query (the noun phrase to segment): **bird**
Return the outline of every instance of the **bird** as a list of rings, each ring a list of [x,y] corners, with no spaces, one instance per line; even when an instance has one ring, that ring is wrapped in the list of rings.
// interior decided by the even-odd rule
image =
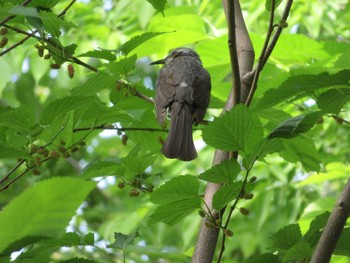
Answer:
[[[166,118],[170,117],[170,128],[166,139],[161,150],[162,154],[168,158],[172,159],[176,158],[183,161],[190,161],[197,158],[197,152],[193,142],[192,131],[192,124],[197,124],[202,122],[210,101],[211,81],[209,73],[202,65],[199,55],[193,49],[181,47],[173,50],[163,59],[151,63],[151,65],[160,64],[164,65],[161,69],[156,80],[155,97],[155,104],[157,119],[159,123],[163,124]]]

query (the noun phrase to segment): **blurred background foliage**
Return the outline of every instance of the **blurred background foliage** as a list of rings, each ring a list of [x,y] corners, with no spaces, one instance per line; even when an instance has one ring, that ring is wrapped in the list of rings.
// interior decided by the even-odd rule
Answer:
[[[112,261],[101,250],[110,252],[116,260],[122,260],[124,251],[111,248],[106,249],[106,245],[113,244],[115,232],[127,235],[137,232],[141,235],[125,248],[126,262],[189,262],[194,248],[200,220],[196,212],[172,227],[159,223],[147,227],[148,216],[154,210],[147,193],[133,192],[134,187],[129,185],[141,178],[145,187],[155,188],[175,176],[188,174],[196,175],[210,168],[214,150],[203,143],[200,130],[194,132],[199,158],[190,163],[168,160],[159,154],[160,137],[165,138],[165,132],[100,130],[91,131],[61,132],[49,147],[49,151],[56,151],[59,147],[84,140],[87,145],[81,145],[70,157],[49,160],[39,167],[40,174],[27,173],[6,190],[0,192],[0,207],[3,207],[33,184],[51,177],[78,177],[94,178],[98,185],[88,196],[66,229],[82,235],[95,232],[95,246],[79,246],[49,250],[51,259],[57,261],[79,256],[103,262]],[[140,92],[150,97],[154,96],[153,90],[158,68],[149,65],[150,61],[162,58],[173,48],[184,46],[195,48],[212,77],[212,97],[207,119],[219,115],[231,87],[230,64],[227,47],[227,25],[220,1],[200,0],[167,0],[163,11],[156,10],[147,0],[82,0],[75,2],[65,15],[65,21],[72,23],[61,30],[60,40],[63,46],[76,45],[75,56],[96,68],[103,69],[108,61],[79,55],[96,49],[117,50],[128,40],[145,32],[166,32],[139,45],[128,56],[138,55],[135,68],[120,79],[130,83]],[[252,174],[258,177],[258,183],[254,190],[254,199],[241,204],[252,212],[246,217],[237,212],[233,217],[230,228],[235,236],[226,242],[225,262],[243,262],[252,256],[266,251],[271,245],[270,236],[282,227],[298,221],[304,233],[315,216],[331,209],[349,174],[349,123],[345,120],[350,120],[347,104],[336,116],[330,114],[320,119],[316,127],[305,135],[315,143],[308,145],[309,141],[298,142],[300,156],[295,156],[293,151],[285,152],[284,159],[274,154],[255,165]],[[65,121],[66,127],[91,129],[95,125],[114,124],[118,127],[160,128],[156,122],[152,105],[134,95],[127,89],[103,81],[97,92],[99,102],[83,101],[79,106],[96,103],[95,108],[114,107],[112,111],[94,124],[92,115],[102,113],[92,110],[79,119],[80,123],[70,123],[76,120],[77,115],[62,118],[46,127],[38,139],[35,135],[35,124],[43,115],[47,104],[73,93],[95,74],[82,66],[74,64],[74,79],[69,76],[66,62],[58,69],[52,69],[53,60],[40,57],[34,45],[39,41],[31,38],[12,51],[0,57],[1,78],[0,123],[1,149],[8,147],[28,152],[34,143],[41,145],[50,142]],[[314,0],[294,1],[288,24],[263,72],[252,105],[253,110],[267,90],[277,88],[290,77],[305,74],[333,73],[341,69],[350,68],[350,30],[348,26],[350,19],[350,3],[345,0],[328,1]],[[269,17],[262,0],[243,0],[241,4],[257,57],[262,47]],[[273,127],[286,118],[315,110],[315,93],[297,100],[285,102],[259,112],[262,121]],[[23,114],[12,115],[22,124],[27,122],[27,130],[20,131],[8,128],[9,116],[3,115],[9,107],[23,107]],[[16,154],[10,155],[5,152],[0,157],[1,179],[18,162]],[[8,24],[27,30],[34,27],[19,15]],[[19,42],[24,36],[10,30],[6,35],[8,39],[7,47]],[[52,12],[58,14],[71,2],[63,0],[52,5]],[[350,262],[346,256],[334,256],[331,262]],[[2,1],[3,8],[22,1]],[[283,1],[274,20],[278,23]],[[7,11],[1,11],[1,20],[8,16]],[[27,112],[32,112],[33,119],[28,119]],[[55,113],[51,111],[47,115],[48,120]]]

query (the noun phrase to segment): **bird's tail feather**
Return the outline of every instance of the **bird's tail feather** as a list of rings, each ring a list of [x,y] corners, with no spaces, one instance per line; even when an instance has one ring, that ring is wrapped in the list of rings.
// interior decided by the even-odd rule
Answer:
[[[177,158],[184,161],[191,161],[197,157],[197,153],[194,144],[192,136],[192,109],[190,105],[186,103],[180,103],[176,101],[172,104],[170,115],[171,121],[170,128],[167,139],[165,141],[162,149],[162,153],[169,158]]]

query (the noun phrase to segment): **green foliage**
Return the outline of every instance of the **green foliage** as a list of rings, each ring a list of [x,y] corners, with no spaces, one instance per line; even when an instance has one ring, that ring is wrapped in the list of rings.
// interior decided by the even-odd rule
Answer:
[[[246,107],[242,105],[238,105],[233,109],[229,112],[227,112],[222,116],[215,119],[203,132],[203,139],[207,144],[219,149],[227,151],[233,151],[237,150],[245,153],[249,153],[253,144],[257,142],[262,136],[262,130],[261,125],[257,119],[251,111]]]
[[[279,125],[269,134],[268,138],[290,138],[295,137],[310,130],[315,124],[319,118],[323,115],[322,112],[315,112],[307,114],[298,116],[288,119],[284,121]]]
[[[259,102],[257,109],[262,109],[273,106],[286,100],[293,100],[308,96],[319,90],[336,86],[348,86],[350,78],[350,70],[345,69],[333,74],[326,72],[317,75],[300,75],[291,77],[284,82],[282,84],[278,89],[272,89],[265,93],[263,97]]]
[[[159,222],[163,222],[170,225],[173,225],[197,209],[200,209],[201,201],[198,195],[199,187],[199,182],[195,177],[187,175],[174,178],[167,182],[152,193],[150,201],[154,203],[159,204],[155,211],[150,217],[149,224],[153,224]]]
[[[235,159],[231,159],[223,162],[200,174],[198,178],[209,182],[218,183],[230,183],[234,181],[238,175],[241,170],[240,166],[239,165]]]
[[[8,43],[0,51],[1,84],[0,84],[0,261],[10,261],[11,254],[15,262],[187,262],[194,248],[200,218],[196,211],[211,219],[202,209],[206,205],[202,199],[206,182],[224,184],[213,196],[212,204],[217,210],[227,206],[226,212],[237,201],[239,206],[251,212],[247,217],[234,212],[228,228],[235,232],[232,238],[226,240],[223,261],[235,262],[295,262],[309,259],[329,216],[329,213],[349,174],[349,44],[343,40],[349,38],[348,22],[350,6],[345,0],[327,1],[321,7],[317,1],[295,1],[285,28],[258,81],[258,89],[249,108],[239,105],[219,117],[232,85],[230,59],[227,46],[226,21],[220,1],[89,1],[32,0],[26,7],[21,1],[1,1],[0,20],[16,15],[4,24],[18,29],[19,33],[7,27],[0,40]],[[187,163],[166,159],[159,154],[167,131],[156,122],[153,104],[142,98],[154,98],[154,86],[158,68],[149,66],[149,62],[164,57],[171,49],[182,46],[193,47],[200,54],[204,67],[208,69],[212,81],[211,103],[205,120],[209,120],[209,125],[194,127],[201,130],[205,144],[200,141],[201,131],[194,131],[194,137],[199,155],[197,160]],[[272,1],[241,1],[257,58],[263,45]],[[347,225],[334,252],[333,262],[347,262],[350,232]],[[211,167],[214,149],[238,152],[238,157]],[[284,1],[276,1],[275,23],[278,23],[284,5]],[[27,41],[23,39],[28,36],[19,32],[36,32]],[[132,242],[140,234],[138,246]]]
[[[135,36],[128,41],[123,44],[119,49],[120,52],[126,56],[133,50],[140,45],[145,42],[152,38],[165,33],[166,32],[147,32],[140,35],[136,36]],[[161,1],[156,1],[159,2]]]
[[[24,238],[33,237],[37,236],[42,238],[49,237],[58,237],[62,232],[73,215],[88,193],[95,187],[95,183],[72,178],[51,178],[35,185],[23,193],[7,205],[0,213],[0,224],[7,227],[0,232],[0,238],[2,241],[0,244],[0,251],[3,252],[11,244]],[[20,215],[17,214],[20,210]]]

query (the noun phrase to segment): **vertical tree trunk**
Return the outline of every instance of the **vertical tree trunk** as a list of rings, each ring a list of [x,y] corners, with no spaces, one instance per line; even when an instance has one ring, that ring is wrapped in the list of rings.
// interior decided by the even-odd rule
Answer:
[[[240,94],[235,94],[237,79],[233,81],[233,87],[228,98],[223,112],[228,111],[235,106],[235,102],[240,101],[244,102],[249,93],[251,78],[248,73],[252,71],[254,60],[254,50],[248,33],[245,25],[239,2],[239,0],[223,0],[223,8],[227,17],[228,27],[229,45],[234,42],[237,46],[229,46],[230,50],[232,69],[238,72],[232,72],[233,77],[238,75],[234,73],[239,72],[240,89]],[[212,263],[219,234],[219,229],[206,227],[207,220],[205,217],[202,221],[194,253],[192,259],[192,263]],[[221,186],[221,184],[208,183],[206,189],[204,199],[214,217],[218,219],[219,213],[212,208],[212,198],[215,193]],[[230,153],[219,150],[216,150],[213,161],[213,165],[216,165],[230,158]],[[236,54],[237,62],[233,61],[234,54],[232,54],[232,48]],[[232,36],[236,37],[233,42]],[[237,100],[237,95],[240,98]],[[235,19],[232,21],[232,17]]]

